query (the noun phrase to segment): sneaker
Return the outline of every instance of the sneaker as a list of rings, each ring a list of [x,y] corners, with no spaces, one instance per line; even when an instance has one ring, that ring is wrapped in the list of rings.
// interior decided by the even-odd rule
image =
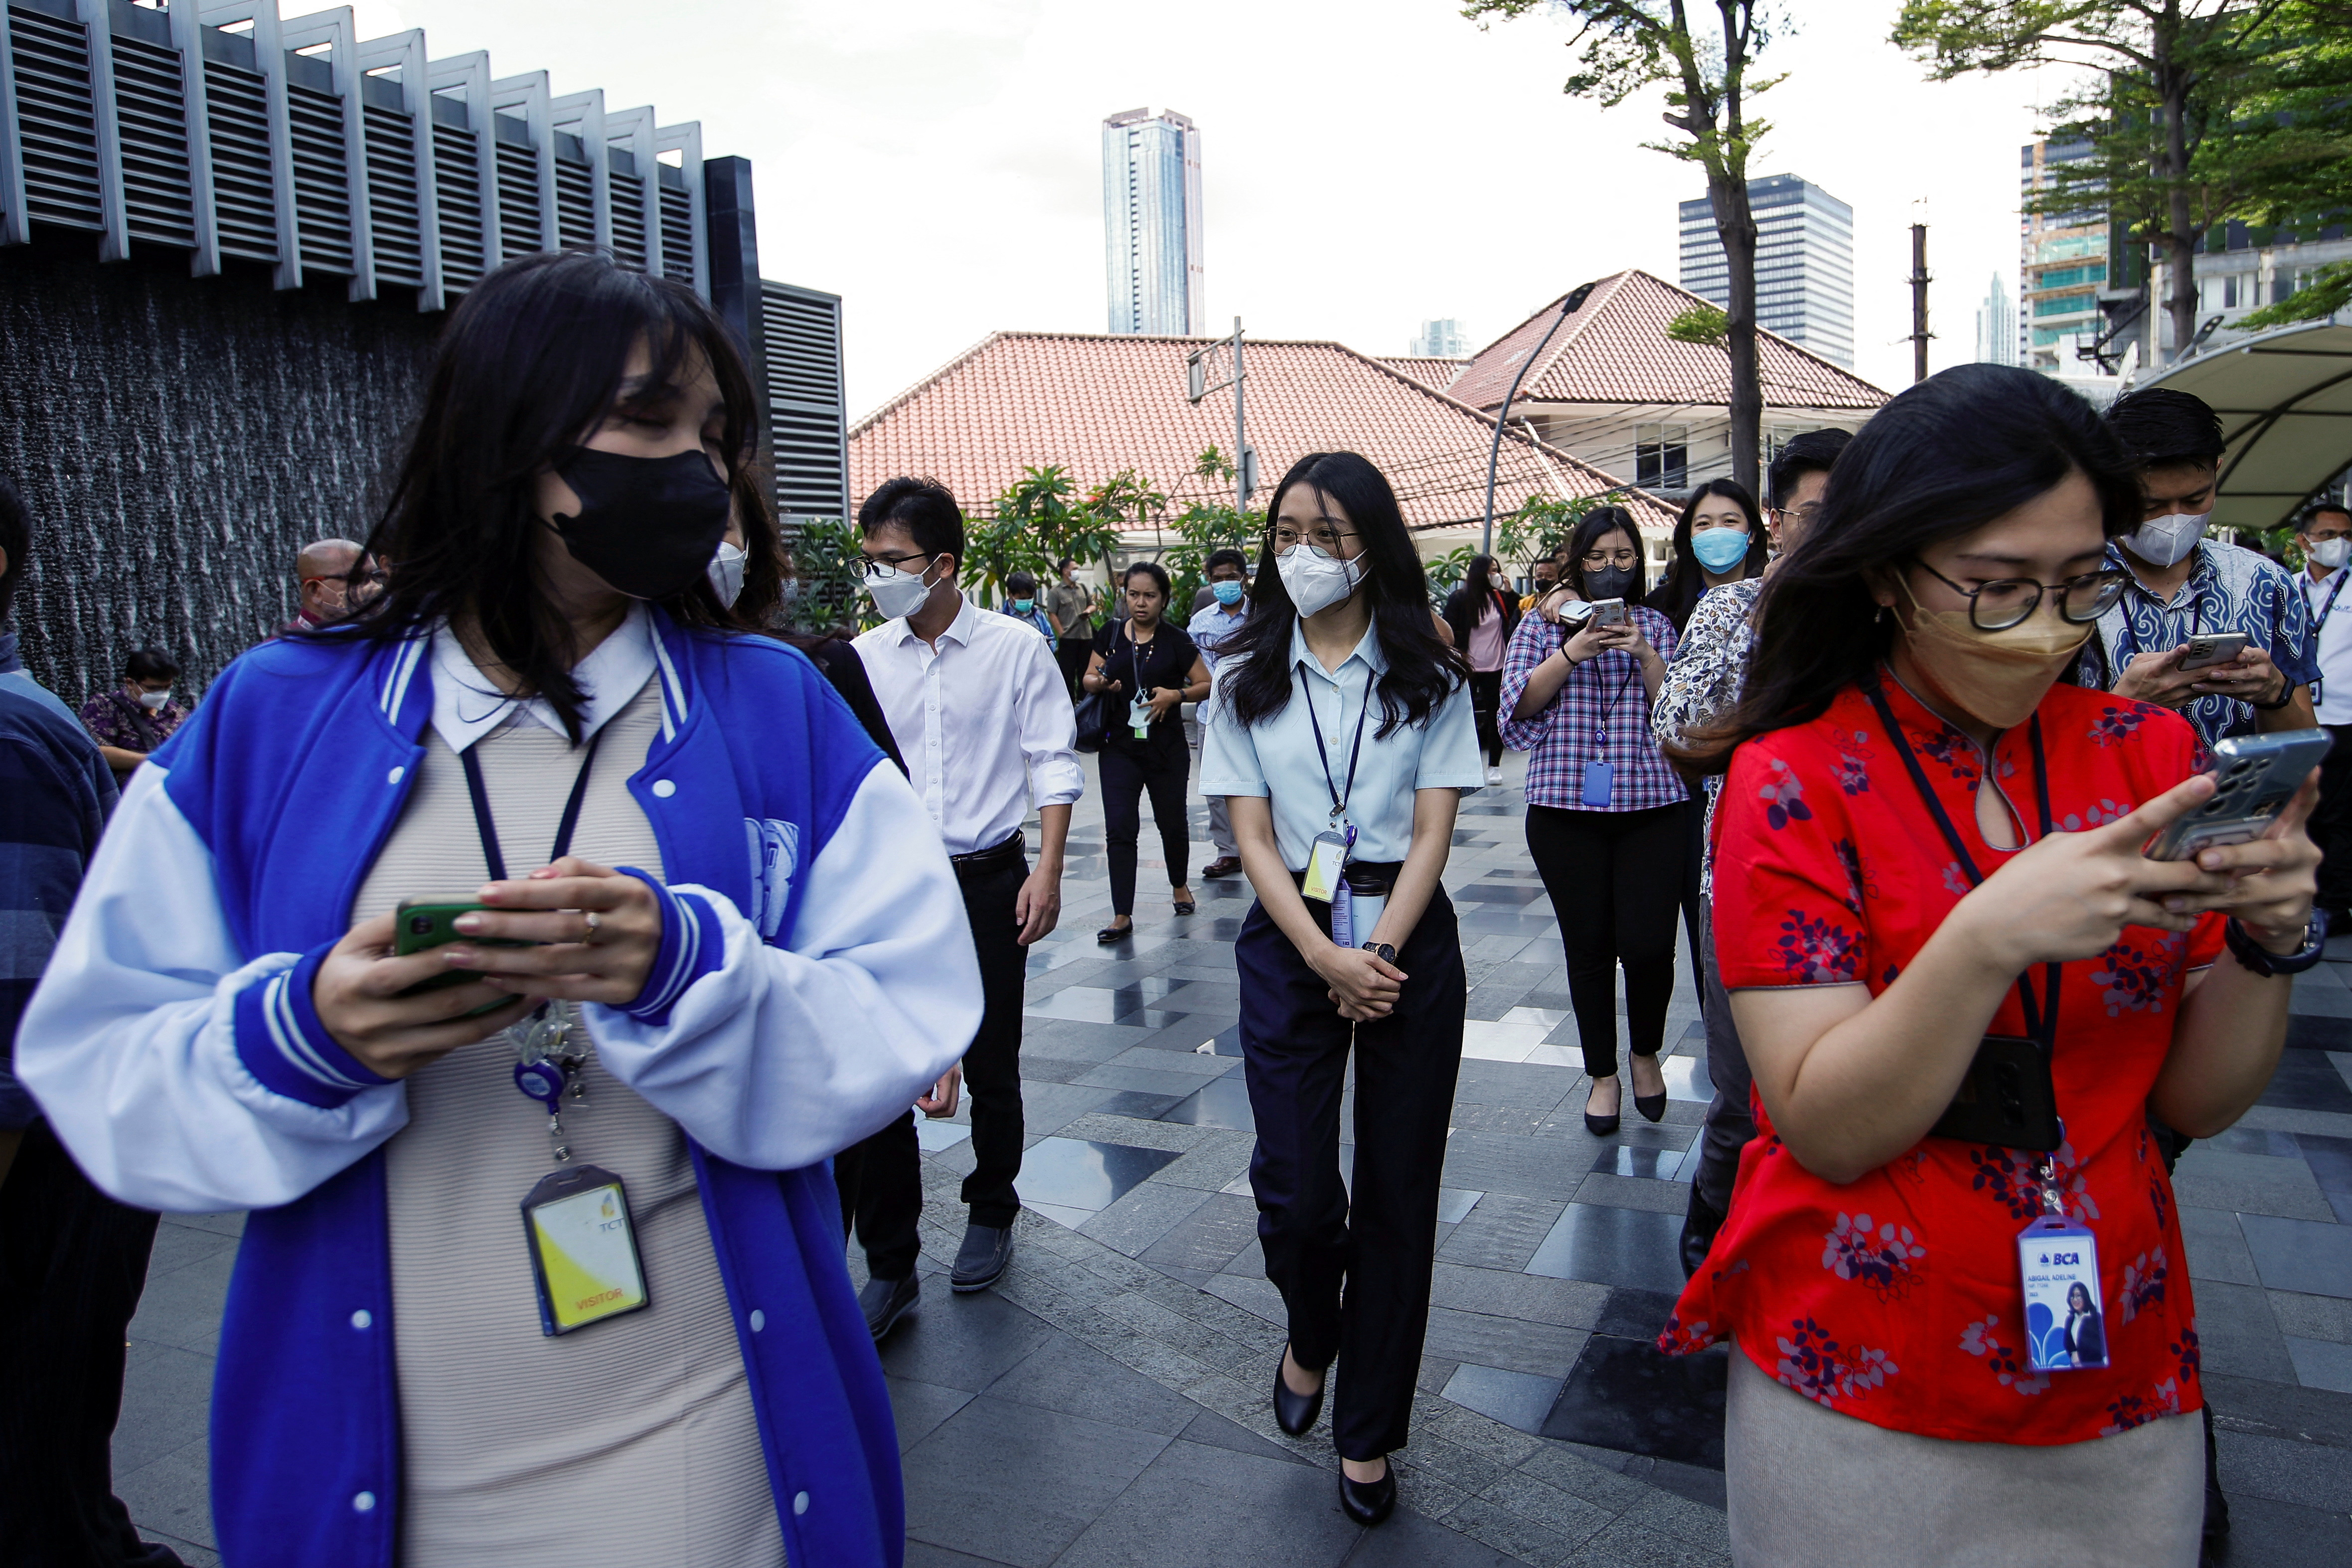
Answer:
[[[1499,766],[1489,766],[1486,771],[1486,782],[1488,786],[1500,786],[1504,782],[1504,775]]]
[[[988,1289],[1001,1278],[1013,1247],[1011,1227],[992,1227],[974,1223],[970,1224],[952,1267],[951,1286],[956,1293],[971,1293]]]
[[[872,1278],[859,1294],[859,1306],[873,1340],[878,1344],[915,1309],[919,1297],[919,1279],[913,1274],[897,1281]]]

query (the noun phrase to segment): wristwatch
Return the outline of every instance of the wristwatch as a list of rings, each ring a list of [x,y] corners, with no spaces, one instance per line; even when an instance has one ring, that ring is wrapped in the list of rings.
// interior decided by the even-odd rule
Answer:
[[[2260,976],[2293,975],[2315,967],[2323,956],[2327,932],[2326,912],[2315,906],[2311,914],[2303,946],[2289,955],[2275,954],[2262,947],[2234,917],[2225,924],[2225,942],[2241,966]]]
[[[1369,940],[1360,944],[1363,950],[1371,952],[1378,958],[1386,963],[1395,963],[1397,955],[1397,951],[1393,944]]]

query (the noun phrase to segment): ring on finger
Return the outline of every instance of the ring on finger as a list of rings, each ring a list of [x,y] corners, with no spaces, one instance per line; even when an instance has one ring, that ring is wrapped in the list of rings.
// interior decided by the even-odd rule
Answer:
[[[583,916],[585,927],[585,933],[583,938],[583,945],[596,945],[596,934],[603,923],[600,913],[591,910],[584,911]]]

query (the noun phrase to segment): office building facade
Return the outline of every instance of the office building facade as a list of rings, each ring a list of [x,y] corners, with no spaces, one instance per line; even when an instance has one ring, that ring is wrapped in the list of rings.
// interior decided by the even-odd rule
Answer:
[[[2084,193],[2081,205],[2060,212],[2033,212],[2035,200],[2054,187],[2056,169],[2092,155],[2089,142],[2037,141],[2021,148],[2021,282],[2018,315],[2021,363],[2051,374],[2084,374],[2101,368],[2084,353],[2100,345],[2108,322],[2100,300],[2112,285],[2108,212],[2093,193]]]
[[[1108,117],[1102,127],[1108,331],[1116,334],[1197,335],[1209,331],[1205,306],[1200,131],[1190,119],[1179,112],[1139,109]]]
[[[1469,339],[1460,321],[1451,318],[1423,321],[1409,352],[1412,357],[1453,359],[1466,356],[1472,351]]]
[[[2016,301],[2010,282],[1997,272],[1992,275],[1988,293],[1975,313],[1975,362],[2012,366],[2021,363]]]
[[[1748,182],[1748,197],[1759,232],[1757,260],[1757,324],[1845,369],[1853,366],[1853,209],[1814,184],[1792,175],[1775,175]],[[1711,200],[1703,197],[1679,204],[1680,237],[1679,285],[1725,309],[1729,301],[1727,260],[1716,227]]]

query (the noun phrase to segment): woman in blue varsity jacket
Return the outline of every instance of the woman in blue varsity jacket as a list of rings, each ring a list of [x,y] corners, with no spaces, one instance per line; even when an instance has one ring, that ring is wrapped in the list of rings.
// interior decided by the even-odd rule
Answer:
[[[879,1367],[845,1275],[828,1156],[889,1122],[955,1061],[979,1022],[980,981],[956,879],[919,801],[803,655],[748,632],[778,593],[773,522],[729,494],[753,446],[755,394],[721,320],[685,288],[576,254],[520,260],[480,282],[447,326],[415,435],[367,553],[393,565],[382,598],[341,628],[265,643],[234,663],[126,793],[24,1023],[17,1069],[92,1181],[124,1203],[174,1211],[251,1209],[227,1304],[212,1413],[213,1512],[231,1566],[647,1563],[898,1565],[904,1531],[895,1435]]]

